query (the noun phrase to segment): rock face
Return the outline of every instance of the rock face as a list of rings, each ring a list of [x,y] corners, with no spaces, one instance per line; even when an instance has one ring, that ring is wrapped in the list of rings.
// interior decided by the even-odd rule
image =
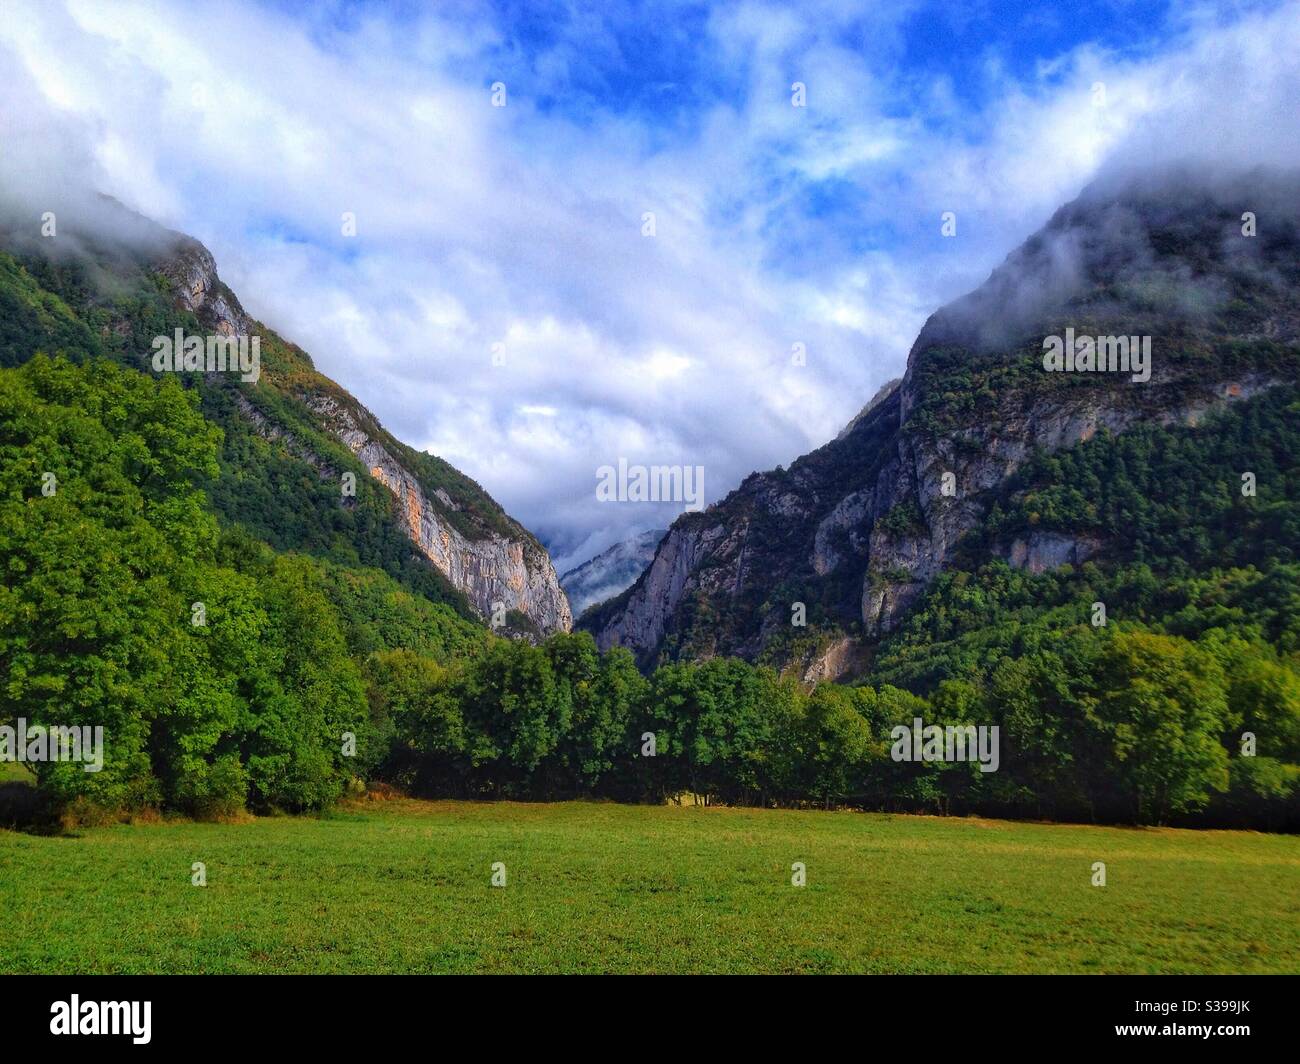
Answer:
[[[614,545],[560,576],[560,583],[567,595],[572,609],[576,614],[623,591],[635,581],[650,563],[659,542],[666,534],[666,529],[653,529]]]
[[[823,682],[832,682],[854,675],[863,669],[867,663],[862,641],[848,637],[842,637],[834,641],[817,655],[805,668],[802,674],[803,683],[812,684]]]
[[[460,590],[483,615],[490,618],[499,605],[522,612],[544,633],[569,630],[573,624],[570,607],[547,552],[531,539],[511,538],[492,532],[473,540],[455,529],[439,511],[461,509],[443,489],[436,489],[431,501],[415,476],[379,441],[363,430],[348,405],[331,395],[304,396],[304,402],[364,464],[372,476],[386,486],[398,500],[401,525],[423,554]]]
[[[1051,532],[1035,532],[1027,538],[1017,538],[1006,548],[1005,557],[1009,564],[1016,568],[1038,573],[1052,570],[1067,564],[1079,565],[1098,553],[1102,546],[1102,541],[1095,537],[1080,537]]]
[[[313,415],[318,427],[337,437],[395,497],[397,521],[418,549],[487,620],[500,612],[519,611],[543,634],[571,629],[573,616],[548,554],[536,539],[487,499],[494,522],[478,521],[444,486],[426,492],[409,460],[396,458],[394,451],[403,450],[356,400],[331,381],[314,374],[317,386],[293,396]],[[226,335],[246,335],[264,331],[246,315],[236,296],[219,278],[212,255],[201,244],[178,235],[172,251],[161,264],[161,273],[171,282],[178,304],[195,314],[203,326]],[[235,405],[265,439],[278,441],[326,477],[339,473],[294,432],[236,393]]]
[[[811,680],[852,673],[859,648],[888,634],[985,521],[999,493],[1034,453],[1060,450],[1144,423],[1195,425],[1214,408],[1258,393],[1282,381],[1266,353],[1300,344],[1300,304],[1296,287],[1299,176],[1251,175],[1234,186],[1204,187],[1181,176],[1091,188],[1021,247],[978,290],[934,314],[915,341],[903,379],[886,385],[835,440],[782,470],[752,475],[724,501],[675,522],[645,573],[627,593],[582,619],[602,647],[629,646],[641,661],[729,653],[753,659],[790,625],[794,603],[808,600],[808,624],[830,632],[832,650],[804,673]],[[1150,336],[1153,344],[1149,381],[1119,372],[1052,373],[1043,367],[1044,340],[1068,328],[1089,336]],[[1082,563],[1107,549],[1097,538],[1043,530],[983,549],[1032,573]],[[1239,201],[1250,194],[1276,209],[1273,239],[1252,241],[1241,233]]]
[[[651,565],[632,588],[625,608],[620,610],[616,621],[598,630],[597,641],[602,650],[614,645],[627,646],[641,653],[658,645],[664,634],[666,626],[689,588],[702,585],[697,569],[700,562],[725,536],[726,530],[721,524],[712,528],[674,527],[658,546]]]
[[[906,529],[880,520],[873,524],[867,547],[868,569],[862,592],[861,619],[866,634],[878,636],[889,632],[947,561],[962,537],[984,520],[993,493],[1038,449],[1049,453],[1084,442],[1104,430],[1116,435],[1139,423],[1195,425],[1212,407],[1254,395],[1280,381],[1266,375],[1251,375],[1238,381],[1220,381],[1187,400],[1174,398],[1189,382],[1175,376],[1154,384],[1149,402],[1127,406],[1130,397],[1106,396],[1039,402],[1026,411],[1005,410],[993,421],[959,429],[952,437],[935,439],[901,432],[895,455],[881,472],[874,491],[875,516],[887,515],[895,506],[919,513],[921,521]],[[1044,532],[1008,544],[997,552],[1015,567],[1041,572],[1067,564],[1080,564],[1102,548],[1098,541]],[[952,496],[943,494],[944,475],[951,475]]]
[[[207,325],[225,336],[250,335],[252,324],[235,295],[219,279],[214,258],[207,248],[195,241],[182,239],[177,250],[164,264],[163,273],[172,284],[178,302]]]

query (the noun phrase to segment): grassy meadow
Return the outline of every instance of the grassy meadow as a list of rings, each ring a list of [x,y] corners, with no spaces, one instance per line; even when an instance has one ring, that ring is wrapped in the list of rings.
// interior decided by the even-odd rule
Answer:
[[[0,971],[76,973],[447,972],[451,973],[658,972],[1294,972],[1300,970],[1300,838],[1241,832],[1132,829],[870,814],[575,803],[547,804],[392,801],[356,801],[320,818],[259,818],[236,823],[157,822],[84,829],[68,837],[0,831]],[[1107,886],[1090,885],[1094,861],[1107,863]],[[493,862],[506,864],[506,887],[490,886]],[[807,886],[791,886],[791,864],[806,864]],[[191,886],[192,863],[206,864],[207,886]]]

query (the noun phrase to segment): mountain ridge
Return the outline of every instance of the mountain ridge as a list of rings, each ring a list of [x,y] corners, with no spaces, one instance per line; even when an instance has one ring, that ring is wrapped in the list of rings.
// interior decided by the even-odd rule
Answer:
[[[885,390],[834,440],[781,469],[751,475],[722,502],[675,521],[643,576],[623,594],[580,619],[602,648],[626,645],[642,663],[733,654],[752,660],[776,658],[828,678],[848,677],[864,658],[844,646],[865,648],[888,636],[992,510],[1000,487],[1037,452],[1068,448],[1145,423],[1196,425],[1212,410],[1297,378],[1300,324],[1296,174],[1256,173],[1231,181],[1207,183],[1181,172],[1129,181],[1098,180],[1006,258],[981,287],[930,315],[910,350],[906,375],[897,387]],[[1048,373],[1042,368],[1043,338],[1072,326],[1089,335],[1156,335],[1155,369],[1147,385],[1109,374]],[[1029,533],[989,552],[1011,563],[1039,569],[1083,562],[1101,548],[1094,535]],[[1260,236],[1244,235],[1247,206],[1260,210]],[[792,615],[804,605],[808,630],[792,633]],[[831,646],[847,671],[820,668]]]
[[[653,558],[654,549],[666,533],[666,529],[651,529],[616,543],[562,574],[560,581],[576,614],[580,616],[585,610],[621,592],[637,578]]]
[[[417,452],[396,440],[348,390],[317,371],[308,354],[247,314],[235,293],[220,279],[213,254],[196,239],[160,226],[102,196],[79,229],[77,209],[59,211],[59,236],[43,242],[11,220],[0,227],[0,245],[16,253],[16,262],[43,290],[56,293],[99,323],[98,337],[73,336],[89,354],[108,354],[147,372],[149,339],[186,325],[225,337],[260,336],[263,374],[257,384],[237,386],[210,373],[202,381],[208,415],[237,437],[247,428],[286,454],[289,464],[303,462],[319,477],[340,477],[349,463],[321,441],[328,438],[346,449],[390,498],[391,521],[453,592],[479,617],[499,620],[503,612],[515,627],[545,633],[570,630],[573,618],[549,556],[538,540],[494,501],[478,484],[439,458]],[[48,332],[17,313],[4,315],[22,347],[3,352],[5,365],[18,364],[40,347]],[[228,503],[228,517],[261,518],[218,486],[214,501]],[[354,511],[358,503],[340,492],[337,505]],[[391,542],[379,549],[391,557],[395,548]],[[318,491],[320,506],[328,506],[327,493]],[[289,538],[276,547],[301,546]],[[175,322],[162,304],[179,313]]]

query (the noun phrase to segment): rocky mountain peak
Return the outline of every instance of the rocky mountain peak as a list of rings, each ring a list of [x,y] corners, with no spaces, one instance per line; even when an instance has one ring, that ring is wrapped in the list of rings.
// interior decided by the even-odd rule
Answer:
[[[678,520],[660,544],[650,567],[626,593],[582,618],[602,646],[627,645],[643,660],[732,653],[753,659],[777,646],[802,661],[806,674],[828,678],[861,660],[841,639],[869,645],[891,631],[987,516],[998,495],[1030,458],[1145,424],[1196,425],[1212,410],[1295,378],[1300,339],[1300,175],[1260,172],[1211,182],[1180,172],[1098,181],[1011,254],[978,289],[935,312],[917,335],[902,382],[886,385],[835,440],[781,470],[752,476],[708,513]],[[992,546],[993,555],[1034,572],[1081,562],[1103,549],[1093,537],[1038,533]],[[1053,373],[1043,363],[1053,338],[1115,354],[1119,338],[1150,355],[1149,375],[1080,367]],[[818,665],[816,646],[799,648],[790,617],[799,603],[814,612],[836,651]]]

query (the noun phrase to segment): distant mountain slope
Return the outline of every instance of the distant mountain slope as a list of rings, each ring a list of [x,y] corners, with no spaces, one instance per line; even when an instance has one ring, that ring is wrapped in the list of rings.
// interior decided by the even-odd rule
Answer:
[[[1257,172],[1214,184],[1185,173],[1093,185],[1013,254],[978,290],[933,314],[913,346],[901,385],[886,391],[835,440],[781,470],[751,475],[720,504],[677,519],[636,585],[581,619],[602,646],[627,645],[645,662],[726,654],[800,665],[811,678],[854,674],[963,550],[969,566],[993,558],[1036,573],[1125,550],[1124,527],[1048,527],[1047,514],[1033,514],[1019,530],[1000,522],[1018,471],[1040,454],[1068,451],[1142,425],[1193,433],[1215,411],[1300,379],[1300,175]],[[1045,339],[1078,336],[1150,336],[1153,367],[1145,383],[1121,372],[1048,372],[1044,367]],[[1205,511],[1178,482],[1147,485],[1194,523]],[[1152,566],[1175,566],[1179,557],[1146,557]],[[1257,235],[1243,233],[1251,213]],[[794,624],[801,603],[808,624]]]
[[[63,352],[75,359],[102,354],[151,373],[152,340],[180,328],[191,334],[260,337],[262,373],[256,384],[240,383],[234,374],[195,374],[206,415],[225,430],[220,477],[207,487],[217,511],[228,520],[242,524],[276,548],[302,550],[343,563],[381,567],[430,599],[450,601],[467,614],[489,618],[500,603],[512,624],[544,633],[571,628],[571,612],[546,550],[476,483],[439,458],[416,451],[395,440],[349,392],[316,371],[307,354],[246,314],[234,293],[220,279],[212,256],[198,241],[164,229],[106,199],[84,213],[60,211],[56,237],[40,237],[38,222],[6,215],[0,226],[0,366],[19,365],[37,351]],[[346,472],[356,476],[355,495],[341,490]]]
[[[666,533],[663,529],[646,531],[610,547],[578,566],[561,575],[560,582],[566,593],[575,615],[581,615],[584,610],[621,592],[636,580],[653,559],[656,546]]]

